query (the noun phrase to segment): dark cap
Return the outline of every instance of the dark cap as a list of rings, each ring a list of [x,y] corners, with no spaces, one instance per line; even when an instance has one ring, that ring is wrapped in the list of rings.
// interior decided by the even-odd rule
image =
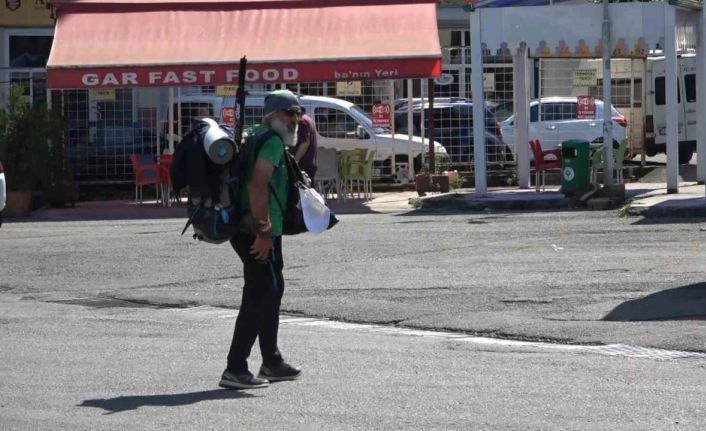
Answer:
[[[266,116],[277,111],[292,111],[301,112],[301,104],[298,97],[295,94],[288,90],[277,90],[270,93],[265,97],[263,115]]]

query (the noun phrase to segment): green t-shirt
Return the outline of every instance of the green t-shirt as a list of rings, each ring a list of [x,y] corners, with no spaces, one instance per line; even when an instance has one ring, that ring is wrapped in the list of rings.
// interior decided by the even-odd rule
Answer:
[[[287,202],[288,178],[286,163],[284,159],[284,144],[279,135],[275,134],[263,143],[259,143],[261,148],[258,154],[258,159],[262,159],[268,161],[274,168],[270,183],[282,206],[282,209],[286,209]],[[281,208],[270,191],[269,202],[269,214],[272,225],[272,236],[282,236],[283,214]],[[249,148],[247,168],[245,177],[247,185],[251,177],[255,163],[254,157],[256,144]],[[254,143],[257,141],[257,136],[261,136],[269,130],[268,126],[258,125],[250,129],[248,133]],[[246,187],[241,194],[241,206],[249,212],[250,209],[249,198]]]

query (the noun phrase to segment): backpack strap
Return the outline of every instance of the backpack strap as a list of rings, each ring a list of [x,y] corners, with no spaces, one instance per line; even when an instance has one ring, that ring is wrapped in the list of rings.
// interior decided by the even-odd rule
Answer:
[[[286,165],[288,174],[288,179],[291,183],[297,187],[301,184],[304,184],[304,179],[301,173],[301,169],[296,161],[296,160],[285,148],[283,156],[285,160]],[[285,209],[275,191],[271,183],[268,183],[269,190],[274,197],[281,211],[282,215],[286,214],[285,213]]]

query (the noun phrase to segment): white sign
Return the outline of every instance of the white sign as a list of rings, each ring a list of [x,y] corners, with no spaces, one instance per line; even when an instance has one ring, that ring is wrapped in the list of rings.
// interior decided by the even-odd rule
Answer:
[[[589,87],[597,85],[597,71],[594,69],[583,69],[579,70],[573,70],[573,87]]]
[[[362,95],[361,85],[361,81],[345,81],[341,82],[336,82],[336,92],[337,96],[358,96]]]
[[[116,99],[115,89],[90,89],[89,92],[90,100],[97,102],[114,102]]]

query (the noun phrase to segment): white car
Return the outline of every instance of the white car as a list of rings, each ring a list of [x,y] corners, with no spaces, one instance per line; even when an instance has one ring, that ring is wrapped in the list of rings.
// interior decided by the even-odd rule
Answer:
[[[364,149],[375,152],[375,161],[388,163],[394,151],[396,163],[407,163],[408,135],[392,134],[389,129],[374,127],[371,118],[358,106],[345,100],[329,97],[301,96],[300,100],[309,115],[313,117],[317,128],[317,141],[319,147],[340,150]],[[191,119],[204,114],[215,118],[219,121],[226,123],[226,110],[234,111],[234,98],[205,94],[188,94],[181,96],[182,118]],[[245,99],[245,125],[252,125],[260,122],[266,93],[251,93]],[[412,151],[416,172],[420,169],[428,152],[428,141],[414,135],[412,142]],[[441,163],[448,163],[450,158],[446,150],[439,142],[435,141],[434,146],[436,155]],[[190,126],[190,121],[182,120],[183,134]],[[176,112],[177,107],[176,102],[173,108]]]
[[[4,170],[1,160],[0,163],[0,227],[2,224],[2,215],[6,202],[6,184],[5,179]]]
[[[543,149],[552,149],[557,147],[559,143],[572,139],[586,140],[590,142],[602,141],[603,131],[603,111],[604,105],[602,100],[595,100],[595,117],[591,119],[578,119],[578,112],[577,97],[548,97],[541,99],[541,103],[537,100],[530,102],[530,116],[529,141],[539,139]],[[627,122],[624,116],[616,109],[612,107],[614,145],[627,137]],[[514,115],[500,123],[503,137],[506,144],[514,151]]]

